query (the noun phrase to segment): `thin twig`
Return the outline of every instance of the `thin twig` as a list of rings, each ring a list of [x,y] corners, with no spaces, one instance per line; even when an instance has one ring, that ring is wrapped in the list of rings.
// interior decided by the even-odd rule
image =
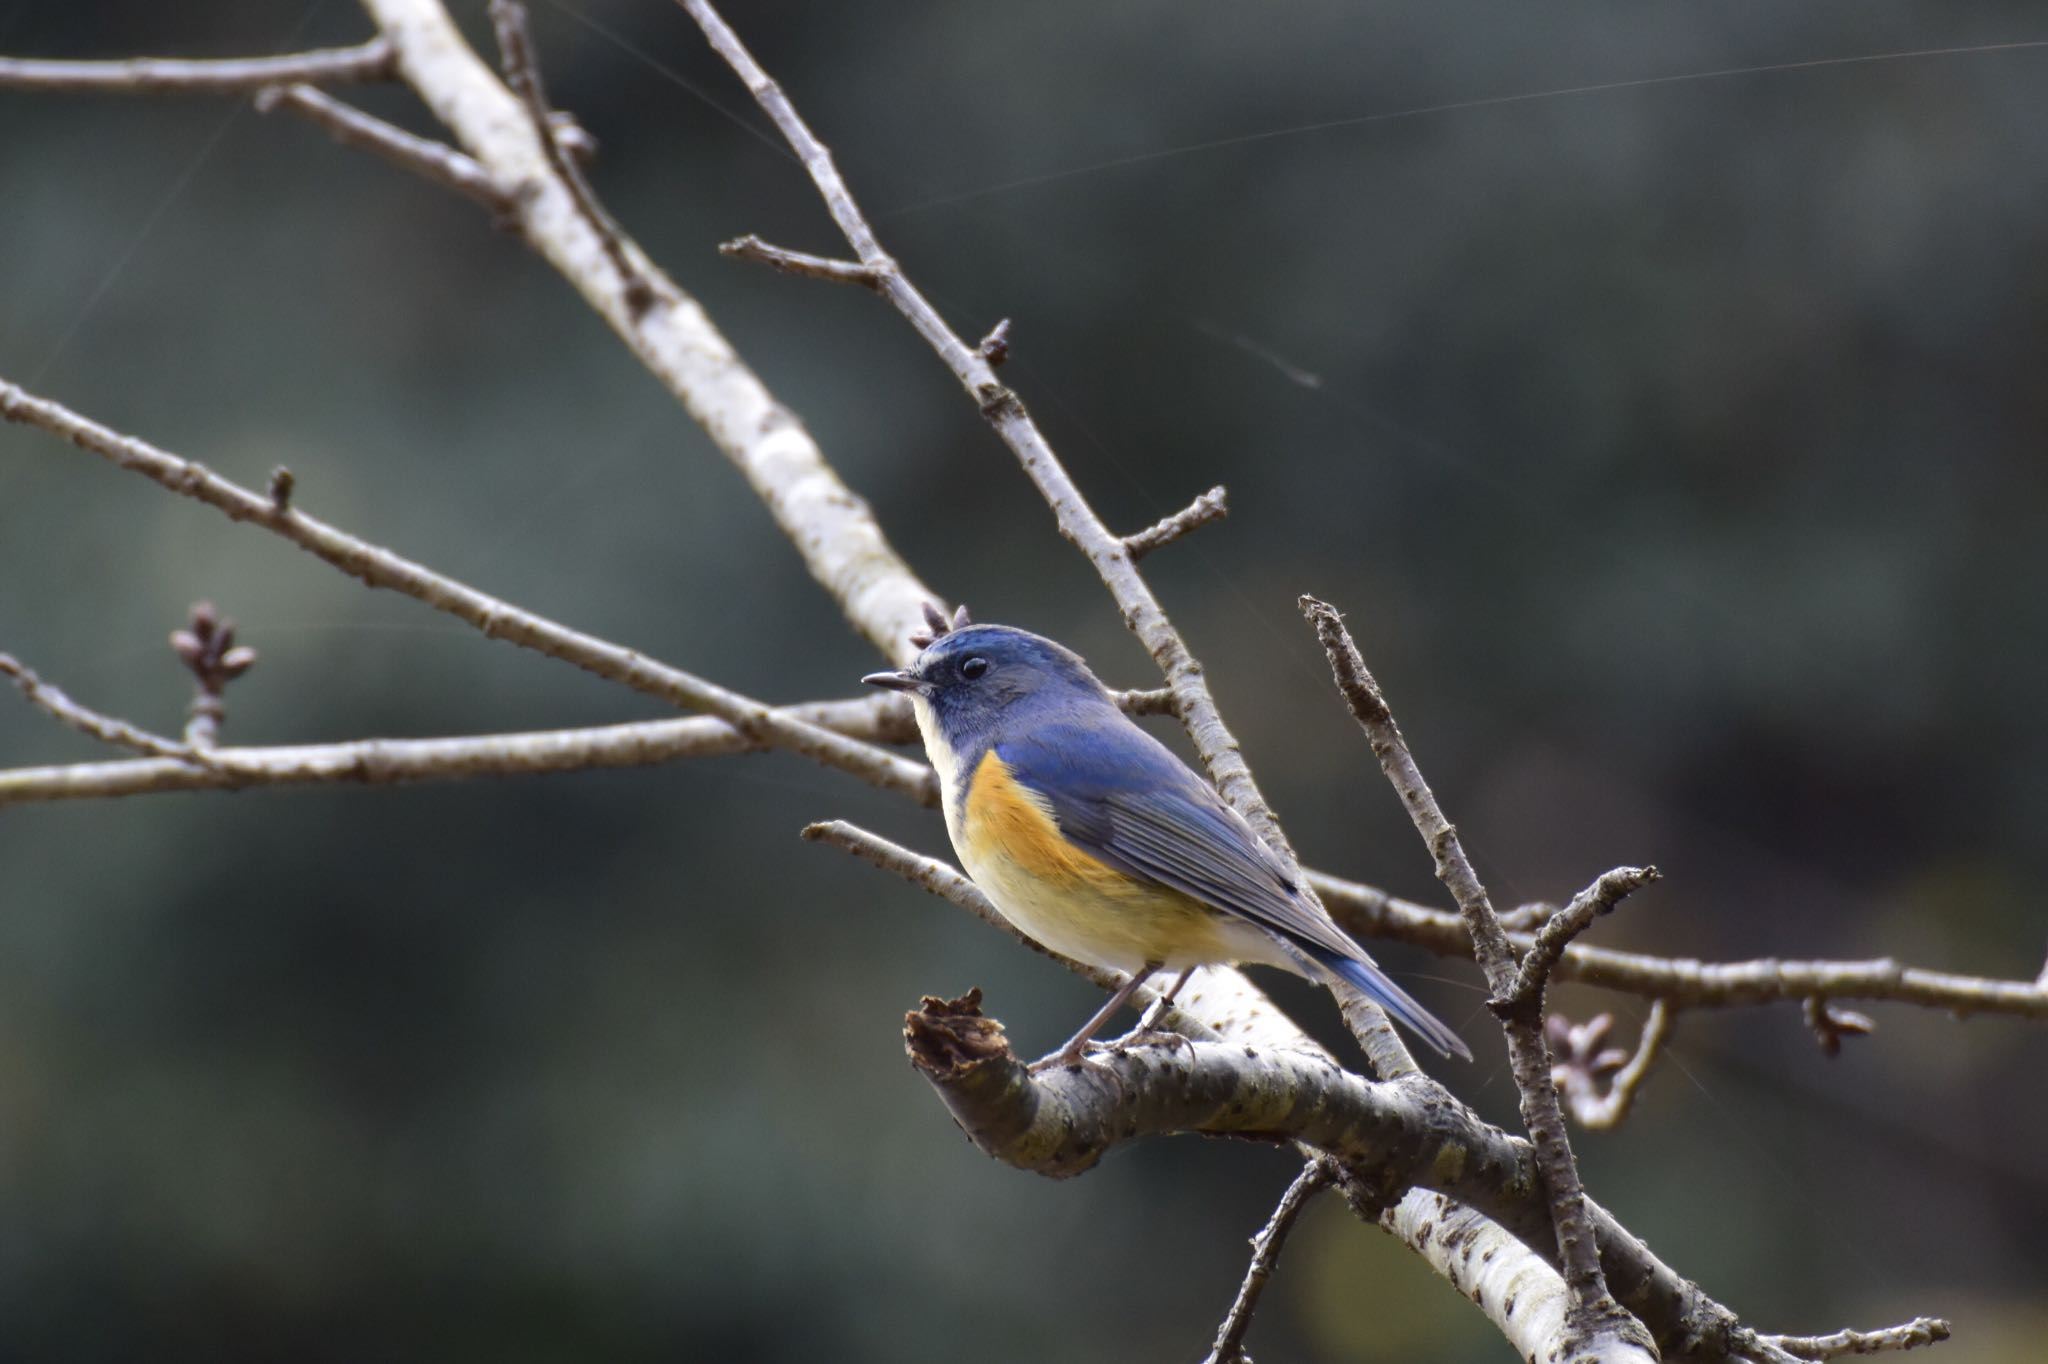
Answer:
[[[0,770],[0,805],[183,791],[331,784],[392,785],[444,780],[518,776],[655,765],[683,758],[762,751],[765,747],[717,717],[695,716],[585,728],[414,739],[368,739],[328,744],[214,748],[200,766],[182,750],[161,757]],[[873,704],[896,697],[867,697],[850,700],[807,703],[784,708],[786,714],[871,742],[897,743],[916,736],[904,709]]]
[[[1938,1343],[1951,1338],[1951,1325],[1946,1319],[1919,1317],[1908,1323],[1872,1331],[1845,1330],[1821,1336],[1770,1336],[1762,1338],[1793,1356],[1807,1360],[1824,1360],[1852,1354],[1871,1354],[1908,1350]]]
[[[878,289],[881,281],[873,269],[859,262],[836,259],[778,247],[765,242],[752,233],[719,244],[720,253],[734,259],[765,265],[778,271],[802,277],[855,285],[870,289]]]
[[[1579,1026],[1554,1016],[1547,1021],[1553,1056],[1553,1076],[1575,1119],[1584,1127],[1600,1131],[1618,1127],[1630,1113],[1637,1093],[1650,1073],[1670,1032],[1672,1010],[1665,1000],[1655,1000],[1641,1028],[1637,1049],[1631,1054],[1612,1051],[1602,1046],[1613,1017],[1604,1013]],[[1599,1082],[1609,1076],[1605,1093]]]
[[[394,590],[470,624],[485,635],[572,663],[593,673],[677,705],[719,716],[752,739],[854,774],[869,783],[928,804],[935,802],[935,779],[929,768],[886,750],[776,712],[763,703],[627,649],[543,618],[355,537],[295,509],[279,511],[272,500],[139,439],[122,435],[0,378],[0,417],[44,429],[172,491],[216,508],[232,520],[256,523],[370,586]]]
[[[1162,519],[1149,528],[1125,537],[1124,543],[1131,560],[1136,561],[1203,526],[1226,517],[1228,513],[1225,487],[1217,485],[1198,497],[1187,507]]]
[[[200,758],[189,745],[144,730],[75,702],[59,688],[45,682],[31,669],[9,654],[0,653],[0,676],[11,678],[29,702],[65,725],[105,743],[171,761],[189,769],[203,772],[204,768],[193,768]]]
[[[1341,692],[1435,862],[1437,874],[1455,898],[1495,1000],[1511,998],[1518,973],[1511,946],[1455,830],[1443,814],[1413,758],[1378,685],[1367,668],[1339,613],[1327,604],[1304,595],[1300,605],[1326,651]],[[1586,1200],[1572,1154],[1540,1020],[1523,1009],[1502,1018],[1522,1112],[1551,1203],[1552,1218],[1571,1304],[1567,1326],[1581,1340],[1642,1345],[1640,1324],[1609,1294]]]
[[[240,95],[281,83],[351,84],[387,80],[395,75],[395,54],[390,40],[380,35],[360,45],[253,58],[194,59],[138,58],[108,61],[43,60],[0,57],[0,87],[64,93],[141,94],[182,93]]]
[[[258,112],[269,113],[279,109],[294,112],[325,129],[341,144],[369,151],[396,165],[477,202],[497,215],[511,212],[514,197],[497,184],[481,165],[459,150],[433,139],[419,137],[336,99],[307,84],[266,87],[254,99]]]
[[[1610,912],[1627,896],[1660,878],[1655,867],[1621,867],[1604,873],[1576,896],[1564,909],[1549,917],[1538,930],[1507,993],[1494,1001],[1495,1008],[1511,1013],[1541,1010],[1546,984],[1568,944],[1596,918]]]
[[[564,151],[555,117],[548,103],[524,5],[515,0],[490,0],[489,11],[498,41],[506,83],[523,101],[543,154],[601,244],[607,258],[619,277],[622,296],[630,313],[637,318],[652,308],[661,296],[625,248],[621,229],[598,201],[576,159]]]
[[[1310,1160],[1285,1191],[1264,1228],[1251,1239],[1253,1254],[1235,1299],[1221,1325],[1205,1364],[1249,1364],[1243,1350],[1243,1341],[1259,1301],[1293,1225],[1312,1198],[1329,1185],[1335,1174],[1331,1163],[1324,1159]]]

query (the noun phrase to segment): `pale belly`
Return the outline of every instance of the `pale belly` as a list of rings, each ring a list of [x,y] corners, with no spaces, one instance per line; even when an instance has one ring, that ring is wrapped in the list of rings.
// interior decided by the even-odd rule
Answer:
[[[1034,940],[1063,955],[1098,967],[1131,972],[1153,962],[1174,973],[1196,964],[1254,962],[1292,966],[1265,934],[1176,892],[1133,885],[1108,891],[1079,883],[1055,884],[1033,874],[999,851],[970,852],[972,840],[955,837],[955,849],[968,873],[1006,919]]]

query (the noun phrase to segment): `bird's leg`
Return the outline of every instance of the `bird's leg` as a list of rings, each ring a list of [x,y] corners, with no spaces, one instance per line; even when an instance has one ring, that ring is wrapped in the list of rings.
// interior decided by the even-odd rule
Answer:
[[[1034,1072],[1049,1067],[1081,1064],[1085,1046],[1097,1031],[1125,1005],[1140,986],[1161,968],[1159,963],[1148,963],[1133,974],[1058,1052],[1035,1063],[1029,1069]]]
[[[1158,1030],[1158,1023],[1172,1007],[1175,1000],[1182,989],[1188,982],[1197,967],[1192,965],[1181,972],[1167,992],[1156,999],[1146,1011],[1134,1031],[1134,1035],[1144,1035]]]

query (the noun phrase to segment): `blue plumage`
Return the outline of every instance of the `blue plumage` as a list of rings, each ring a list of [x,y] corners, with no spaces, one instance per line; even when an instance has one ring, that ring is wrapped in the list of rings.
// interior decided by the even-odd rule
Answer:
[[[1212,788],[1155,738],[1124,715],[1079,657],[1049,640],[1007,626],[975,625],[940,633],[910,669],[866,680],[911,693],[930,755],[946,786],[948,830],[964,865],[1007,917],[1059,950],[1140,976],[1165,964],[1257,960],[1344,981],[1360,990],[1438,1052],[1470,1057],[1461,1039],[1388,978],[1294,881],[1289,867]],[[990,830],[1018,839],[1017,797],[1010,797],[1001,825],[973,809],[973,793],[997,789],[975,779],[991,755],[1001,763],[1004,791],[1020,791],[1051,820],[1042,837],[1056,837],[1128,880],[1129,893],[1108,894],[1086,878],[1052,886],[1033,867],[1044,864],[1043,854],[1015,857]],[[1061,1053],[1073,1058],[1107,1009]],[[1197,906],[1215,917],[1202,932]]]

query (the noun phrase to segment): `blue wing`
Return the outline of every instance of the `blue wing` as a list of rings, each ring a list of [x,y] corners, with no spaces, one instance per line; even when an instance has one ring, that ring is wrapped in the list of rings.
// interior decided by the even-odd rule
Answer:
[[[1251,922],[1365,992],[1429,1044],[1446,1054],[1471,1055],[1457,1035],[1381,973],[1362,949],[1301,893],[1284,864],[1214,790],[1155,738],[1119,715],[1113,724],[1087,728],[1070,724],[1035,725],[1028,736],[1000,741],[994,748],[1016,779],[1046,800],[1064,838],[1128,875],[1169,888]]]

